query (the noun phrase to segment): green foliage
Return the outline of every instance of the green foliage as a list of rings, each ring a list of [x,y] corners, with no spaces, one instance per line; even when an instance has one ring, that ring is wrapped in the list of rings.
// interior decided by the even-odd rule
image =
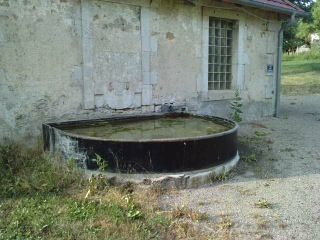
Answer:
[[[249,154],[251,155],[243,156],[242,155],[242,159],[246,162],[251,163],[252,162],[256,162],[257,160],[256,155],[254,154]]]
[[[102,158],[101,157],[100,155],[96,154],[95,154],[97,158],[96,159],[96,160],[98,167],[99,170],[102,171],[106,170],[106,169],[108,165],[107,161]]]
[[[38,193],[44,193],[57,192],[75,183],[82,179],[82,175],[78,169],[73,168],[71,169],[64,166],[60,158],[56,156],[52,159],[45,155],[43,155],[41,150],[35,150],[23,151],[20,146],[16,144],[11,144],[13,145],[0,146],[0,196],[9,197]]]
[[[166,216],[158,216],[153,210],[145,214],[141,204],[137,203],[137,195],[129,194],[123,195],[120,190],[100,188],[101,175],[95,176],[95,195],[84,199],[84,192],[87,187],[83,180],[83,176],[75,166],[75,159],[68,159],[65,165],[61,164],[60,158],[56,157],[52,159],[42,154],[42,151],[30,152],[32,151],[23,152],[18,145],[0,146],[0,239],[119,239],[148,239],[154,229],[166,229],[170,223]],[[144,204],[150,208],[152,202]]]
[[[67,212],[70,217],[73,221],[85,220],[89,220],[93,218],[97,213],[99,209],[100,208],[104,208],[105,206],[101,204],[98,203],[100,202],[91,201],[80,200],[76,201],[68,201],[68,208]]]
[[[310,44],[310,34],[315,33],[320,33],[320,0],[318,0],[311,4],[310,3],[308,11],[309,13],[311,9],[311,17],[306,21],[307,20],[302,20],[299,22],[299,26],[297,32],[297,38],[303,39],[306,42],[304,43]]]
[[[297,29],[296,33],[296,37],[300,39],[305,43],[308,45],[310,45],[311,37],[310,39],[310,34],[315,32],[316,30],[313,24],[309,23],[306,23],[302,21],[300,21],[300,23]]]
[[[137,207],[135,202],[132,196],[133,195],[128,194],[124,196],[123,196],[122,200],[125,202],[126,206],[126,216],[131,219],[134,219],[142,217],[142,214],[138,207]]]
[[[228,173],[226,171],[224,165],[220,173],[218,174],[212,173],[210,177],[212,182],[223,182],[227,180],[228,178]]]
[[[37,239],[33,236],[38,236],[37,240],[42,238],[41,236],[45,235],[51,229],[54,224],[54,219],[60,216],[60,212],[56,210],[55,205],[59,199],[52,195],[50,199],[46,197],[48,196],[36,194],[35,196],[27,198],[20,200],[14,200],[13,204],[10,204],[7,202],[0,205],[0,215],[2,215],[0,219],[0,239]]]
[[[312,12],[313,24],[316,30],[316,32],[320,33],[320,0],[317,0],[312,7]]]
[[[159,192],[143,189],[134,189],[127,191],[115,187],[99,188],[100,174],[94,178],[95,194],[83,199],[88,185],[88,181],[83,181],[83,175],[75,168],[75,159],[68,159],[65,165],[61,164],[60,158],[56,157],[52,159],[42,154],[42,150],[23,152],[18,145],[9,145],[0,147],[0,239],[49,239],[115,239],[119,240],[136,239],[214,239],[210,237],[203,238],[203,234],[186,223],[189,219],[197,221],[208,219],[208,214],[186,209],[184,217],[177,221],[171,212],[160,212],[158,202]],[[180,231],[183,226],[184,232]]]
[[[255,131],[255,135],[258,136],[265,136],[268,134],[266,132],[260,131]]]
[[[315,43],[316,44],[311,44],[311,48],[310,51],[308,51],[300,53],[293,55],[287,56],[289,55],[284,54],[282,60],[284,61],[282,62],[294,61],[311,60],[319,60],[320,58],[320,45]],[[319,67],[318,63],[315,67],[317,70]],[[285,68],[284,70],[286,70]]]
[[[273,206],[273,204],[272,204],[265,199],[263,199],[259,200],[256,204],[255,202],[255,207],[260,208],[272,208]]]
[[[68,158],[67,160],[66,158],[66,165],[67,169],[71,172],[75,171],[77,166],[76,163],[76,159],[72,158]]]
[[[283,52],[285,52],[290,48],[297,47],[295,46],[300,46],[304,44],[304,41],[298,37],[297,38],[298,28],[298,23],[296,22],[297,23],[293,23],[289,28],[284,31],[283,36],[284,41],[283,42]]]
[[[302,9],[306,11],[307,12],[309,12],[311,8],[314,1],[312,0],[288,0],[292,3],[298,6]]]
[[[240,116],[241,113],[244,113],[241,111],[241,107],[243,106],[241,103],[242,97],[241,99],[240,94],[238,90],[235,92],[235,96],[230,103],[231,106],[230,107],[233,112],[230,116],[230,118],[236,122],[241,122],[242,120],[242,118]]]

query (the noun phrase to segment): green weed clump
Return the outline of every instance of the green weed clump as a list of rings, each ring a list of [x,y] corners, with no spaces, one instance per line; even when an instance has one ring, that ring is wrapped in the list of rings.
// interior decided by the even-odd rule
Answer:
[[[258,136],[265,136],[268,134],[266,132],[260,131],[255,131],[255,135]]]
[[[223,182],[227,180],[228,178],[228,172],[226,171],[224,165],[222,169],[218,174],[212,173],[210,177],[210,178],[212,182]]]
[[[246,162],[250,163],[255,162],[257,162],[257,158],[255,154],[254,153],[246,156],[242,156],[242,159]]]
[[[269,202],[265,199],[260,199],[257,203],[253,204],[256,206],[254,207],[261,208],[273,208],[273,204]]]

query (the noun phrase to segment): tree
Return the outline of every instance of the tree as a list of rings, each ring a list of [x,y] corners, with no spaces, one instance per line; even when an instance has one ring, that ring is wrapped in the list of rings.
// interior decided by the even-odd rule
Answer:
[[[307,12],[310,12],[312,6],[314,2],[314,0],[288,0],[292,3],[296,5],[302,9],[303,10]]]
[[[308,22],[300,21],[300,22],[296,36],[301,39],[302,39],[308,44],[310,44],[310,35],[313,33],[320,33],[320,0],[318,0],[312,4],[311,17],[310,16],[311,20]]]
[[[283,51],[287,51],[290,48],[296,47],[308,42],[308,40],[305,36],[305,35],[302,36],[299,32],[299,27],[302,22],[304,23],[311,22],[313,18],[309,17],[305,17],[301,22],[301,20],[292,24],[293,25],[284,31],[284,36]],[[291,2],[307,12],[310,12],[313,4],[313,0],[288,0]]]
[[[295,22],[294,24],[284,31],[283,40],[284,38],[283,47],[283,51],[285,52],[290,48],[294,48],[292,47],[303,45],[304,43],[304,41],[297,37],[298,27],[299,22]]]
[[[315,32],[316,30],[313,25],[314,24],[309,23],[305,23],[302,21],[301,20],[297,30],[296,36],[299,40],[300,39],[306,44],[310,46],[311,43],[310,34]]]
[[[317,0],[313,6],[312,10],[313,26],[318,34],[319,32],[320,34],[320,0]]]

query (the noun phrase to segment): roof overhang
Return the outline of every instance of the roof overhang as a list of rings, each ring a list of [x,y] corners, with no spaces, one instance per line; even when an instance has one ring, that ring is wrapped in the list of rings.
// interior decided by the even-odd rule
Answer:
[[[286,0],[282,0],[284,4],[275,4],[276,1],[260,0],[222,0],[225,2],[230,2],[256,8],[267,10],[284,14],[289,15],[294,15],[294,13],[296,17],[306,17],[310,16],[310,13],[304,11],[295,5]]]

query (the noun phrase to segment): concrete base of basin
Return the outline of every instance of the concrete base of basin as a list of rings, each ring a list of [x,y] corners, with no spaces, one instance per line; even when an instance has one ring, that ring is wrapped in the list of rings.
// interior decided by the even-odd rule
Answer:
[[[87,177],[94,175],[100,174],[108,180],[109,180],[116,184],[122,184],[130,182],[138,184],[148,185],[153,186],[159,186],[164,189],[179,189],[194,188],[206,184],[211,183],[217,177],[226,174],[232,170],[236,166],[240,158],[238,154],[232,159],[220,165],[205,169],[193,171],[185,172],[173,173],[137,174],[133,174],[113,173],[105,171],[84,170]]]

